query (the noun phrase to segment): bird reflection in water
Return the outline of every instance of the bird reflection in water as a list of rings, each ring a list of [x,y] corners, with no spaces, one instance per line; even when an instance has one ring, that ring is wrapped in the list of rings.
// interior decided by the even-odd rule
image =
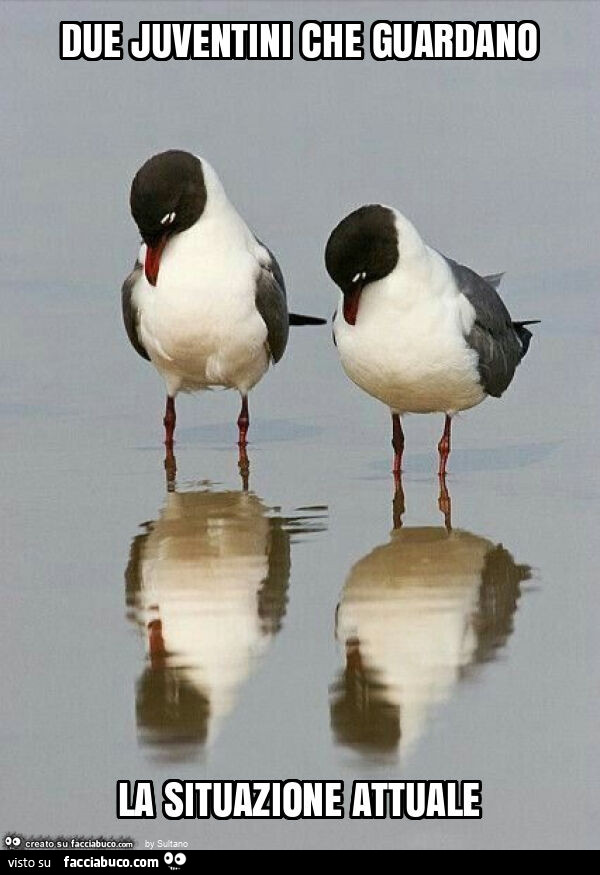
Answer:
[[[165,442],[165,450],[164,467],[166,475],[166,487],[168,492],[173,492],[176,488],[177,462],[174,453],[174,442]],[[242,490],[246,492],[249,490],[250,462],[247,451],[247,444],[239,441],[238,446],[238,469],[241,480]]]
[[[148,642],[147,665],[136,686],[136,713],[140,741],[168,759],[182,759],[194,756],[201,746],[213,741],[224,718],[232,711],[240,689],[280,630],[286,610],[290,575],[290,547],[295,535],[324,530],[326,508],[317,507],[300,511],[293,518],[280,517],[251,492],[216,491],[208,486],[198,491],[169,491],[158,520],[144,524],[144,531],[133,539],[125,575],[128,615],[143,630]]]
[[[403,756],[412,749],[425,730],[431,710],[451,697],[457,683],[476,665],[492,660],[511,634],[522,583],[532,576],[529,566],[516,564],[511,554],[502,545],[466,531],[453,530],[450,521],[450,496],[442,479],[439,503],[446,524],[442,527],[403,527],[401,517],[405,507],[401,482],[394,498],[394,527],[389,542],[379,546],[355,564],[348,575],[336,613],[336,637],[345,649],[345,666],[330,689],[331,724],[336,741],[371,757]]]

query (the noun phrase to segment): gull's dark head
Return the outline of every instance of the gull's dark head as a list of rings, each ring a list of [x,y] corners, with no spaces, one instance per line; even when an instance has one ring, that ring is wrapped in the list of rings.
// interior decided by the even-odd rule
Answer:
[[[189,153],[178,150],[170,150],[154,156],[144,163],[133,179],[130,195],[130,206],[132,215],[147,246],[145,269],[146,277],[152,285],[156,284],[162,252],[169,238],[193,225],[201,216],[206,205],[207,195],[201,160]]]
[[[380,205],[366,205],[356,210],[344,218],[331,233],[325,251],[325,262],[328,273],[344,294],[344,318],[350,324],[355,324],[360,295],[364,287],[368,284],[382,279],[394,270],[398,261],[398,237],[394,213],[390,208]]]

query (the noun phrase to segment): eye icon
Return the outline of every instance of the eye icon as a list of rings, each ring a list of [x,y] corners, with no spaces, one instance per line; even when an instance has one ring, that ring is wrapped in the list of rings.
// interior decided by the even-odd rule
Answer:
[[[182,853],[178,853],[174,856],[171,852],[167,852],[164,856],[164,862],[173,870],[179,869],[186,861],[186,855]]]
[[[186,855],[183,853],[177,853],[175,856],[174,861],[177,866],[182,866],[186,861]]]
[[[18,836],[13,836],[7,835],[4,840],[5,847],[19,847],[21,844],[21,838]]]

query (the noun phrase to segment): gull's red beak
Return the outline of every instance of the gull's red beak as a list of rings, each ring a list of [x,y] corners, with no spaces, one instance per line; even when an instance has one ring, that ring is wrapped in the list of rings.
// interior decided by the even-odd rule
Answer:
[[[158,276],[161,256],[168,238],[168,234],[163,234],[154,246],[147,245],[147,250],[144,267],[147,280],[153,286],[155,287]]]
[[[164,663],[164,658],[166,655],[166,650],[162,632],[162,623],[160,619],[153,619],[148,624],[148,639],[149,651],[152,667],[157,668],[161,667]]]
[[[359,304],[360,298],[362,291],[362,285],[356,285],[352,290],[344,295],[343,308],[343,315],[346,322],[351,325],[355,325]]]

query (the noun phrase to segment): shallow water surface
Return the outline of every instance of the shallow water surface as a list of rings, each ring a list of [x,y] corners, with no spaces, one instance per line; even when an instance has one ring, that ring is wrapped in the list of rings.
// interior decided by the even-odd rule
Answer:
[[[288,357],[252,396],[249,489],[245,492],[237,463],[235,397],[223,392],[180,400],[176,483],[168,485],[163,464],[160,385],[149,367],[131,357],[112,304],[67,290],[7,288],[3,316],[23,333],[35,315],[78,339],[49,358],[47,343],[15,348],[3,363],[9,397],[2,409],[4,617],[2,645],[9,671],[2,674],[4,775],[14,790],[8,820],[25,833],[132,834],[136,839],[179,838],[201,847],[281,845],[474,846],[536,844],[554,822],[559,844],[583,842],[592,834],[586,806],[594,700],[586,667],[598,654],[590,618],[594,603],[593,515],[598,494],[580,460],[591,459],[587,443],[571,423],[568,436],[549,429],[543,393],[551,362],[561,358],[565,340],[541,332],[504,401],[490,401],[457,421],[446,495],[440,491],[436,470],[437,417],[409,417],[403,492],[393,486],[388,416],[377,405],[346,384],[330,355],[326,328],[293,335]],[[124,827],[114,816],[115,781],[142,777],[192,779],[343,779],[348,791],[355,778],[481,778],[485,818],[479,822],[304,822],[301,838],[293,823],[130,822]],[[296,398],[288,398],[287,383],[301,360],[306,363]],[[114,338],[115,357],[97,368],[100,347]],[[555,397],[555,410],[566,410],[571,394]],[[584,334],[578,348],[595,355]],[[564,355],[562,366],[577,371],[577,364]]]

